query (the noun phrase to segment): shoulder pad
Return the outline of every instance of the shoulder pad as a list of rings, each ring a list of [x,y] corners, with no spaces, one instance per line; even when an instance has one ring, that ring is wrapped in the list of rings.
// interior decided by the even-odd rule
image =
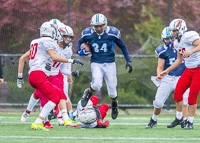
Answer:
[[[187,31],[189,32],[185,32],[183,36],[183,38],[186,38],[189,43],[192,44],[193,42],[194,41],[198,39],[199,39],[199,34],[195,31]]]
[[[165,49],[164,45],[160,45],[160,46],[156,48],[155,52],[159,58],[165,58],[164,53],[167,49]]]
[[[120,32],[117,28],[110,26],[108,26],[107,29],[107,34],[111,36],[113,36],[119,39],[120,39],[121,35],[120,37]]]
[[[82,31],[82,37],[89,35],[91,35],[93,32],[92,28],[90,27],[87,28]]]

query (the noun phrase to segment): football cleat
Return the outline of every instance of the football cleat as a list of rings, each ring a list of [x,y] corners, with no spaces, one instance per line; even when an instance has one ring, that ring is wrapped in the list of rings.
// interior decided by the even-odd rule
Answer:
[[[35,130],[48,131],[50,131],[44,127],[43,126],[42,122],[41,124],[39,123],[34,123],[34,121],[31,125],[31,129]]]
[[[155,122],[151,117],[149,124],[144,128],[146,129],[150,129],[154,127],[156,127],[157,123],[157,119]]]
[[[57,125],[60,126],[64,126],[64,122],[63,119],[58,119],[57,121]]]
[[[184,128],[185,124],[185,121],[183,120],[183,116],[179,121],[176,117],[175,119],[171,124],[166,127],[169,128],[173,128],[178,125],[181,125],[181,128]]]
[[[48,120],[45,124],[44,122],[44,127],[47,128],[53,128],[53,127]]]
[[[84,93],[81,99],[81,103],[82,107],[85,107],[87,104],[89,100],[92,95],[93,94],[89,92],[89,88],[88,88],[86,89],[85,89]]]
[[[51,121],[53,119],[57,119],[57,115],[55,114],[53,110],[52,109],[48,115],[48,120]]]
[[[64,126],[67,127],[71,127],[76,128],[80,127],[80,124],[72,119],[67,119],[69,120],[64,120]]]
[[[116,101],[117,102],[112,102],[111,105],[112,111],[111,115],[112,119],[116,119],[118,115],[118,102]]]
[[[188,120],[185,124],[185,125],[182,129],[186,130],[193,129],[193,123],[189,122]]]
[[[25,122],[28,118],[29,114],[30,116],[30,111],[26,110],[26,112],[25,110],[21,117],[21,122]]]

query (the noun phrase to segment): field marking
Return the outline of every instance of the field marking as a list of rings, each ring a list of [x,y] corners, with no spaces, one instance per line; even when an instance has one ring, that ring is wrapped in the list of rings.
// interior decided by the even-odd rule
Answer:
[[[149,123],[147,122],[145,123],[110,123],[110,125],[146,125]],[[5,121],[1,122],[0,121],[0,125],[2,123],[10,124],[8,123],[15,124],[31,124],[34,122],[24,122],[26,123],[20,122],[6,122],[8,121],[4,122]],[[156,125],[168,125],[171,123],[159,123]],[[55,125],[58,123],[56,122],[51,122],[51,124]],[[194,123],[194,125],[200,125],[200,123]]]
[[[151,116],[147,117],[140,117],[142,118],[138,117],[134,117],[126,118],[121,118],[119,117],[115,120],[150,120],[150,118]],[[158,116],[158,120],[174,120],[175,118],[175,116],[171,118],[159,118]],[[7,118],[15,119],[19,119],[22,117],[6,117],[0,116],[0,118],[4,119]],[[38,117],[28,117],[28,119],[35,119]],[[200,118],[194,118],[194,120],[199,121],[200,121]],[[107,120],[112,120],[112,118],[104,118]]]
[[[0,136],[0,138],[24,138],[22,139],[26,138],[29,139],[27,138],[36,139],[42,138],[45,139],[43,138],[48,139],[86,139],[84,140],[93,139],[93,140],[100,139],[115,140],[200,140],[200,138],[151,138],[143,137],[145,138],[137,137],[139,138],[133,137],[69,137],[71,136],[67,137],[49,137],[33,136]]]

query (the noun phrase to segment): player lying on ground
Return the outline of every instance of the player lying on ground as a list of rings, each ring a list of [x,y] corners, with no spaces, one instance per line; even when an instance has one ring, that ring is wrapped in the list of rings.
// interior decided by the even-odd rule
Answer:
[[[169,96],[172,91],[175,90],[176,85],[178,81],[178,80],[185,69],[186,68],[185,65],[184,60],[183,63],[175,69],[168,73],[163,79],[156,77],[152,77],[152,79],[157,86],[158,87],[157,92],[155,98],[154,102],[153,100],[154,112],[152,118],[151,118],[149,123],[145,128],[147,129],[155,127],[157,124],[157,118],[159,114],[160,114],[165,102]],[[177,57],[177,52],[174,47],[172,41],[172,39],[174,39],[170,34],[169,27],[165,27],[167,28],[164,28],[161,34],[161,38],[164,43],[164,44],[156,48],[155,52],[159,58],[158,61],[157,71],[157,75],[158,75],[164,70],[171,66]],[[186,122],[187,117],[188,105],[188,101],[189,89],[187,89],[183,96],[184,104],[184,108],[183,113],[184,119]]]
[[[92,96],[85,107],[82,107],[81,102],[82,101],[79,101],[77,107],[77,111],[74,112],[72,116],[73,116],[74,119],[77,115],[79,120],[82,124],[81,125],[82,128],[107,128],[109,126],[109,122],[107,119],[104,123],[103,120],[105,117],[109,108],[110,107],[106,104],[103,104],[98,107],[97,108],[98,98],[96,96]]]

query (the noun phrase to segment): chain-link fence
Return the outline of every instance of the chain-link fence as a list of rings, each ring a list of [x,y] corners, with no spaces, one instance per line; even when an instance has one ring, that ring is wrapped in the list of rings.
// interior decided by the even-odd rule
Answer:
[[[120,105],[132,107],[152,107],[152,103],[156,92],[156,86],[151,82],[150,78],[152,75],[156,75],[157,59],[154,52],[155,48],[162,43],[160,40],[160,35],[163,28],[167,26],[172,19],[181,18],[185,20],[189,30],[193,30],[200,32],[199,22],[200,24],[200,1],[192,0],[173,0],[175,1],[167,0],[61,0],[57,1],[53,0],[28,0],[11,0],[13,1],[0,0],[0,54],[2,54],[3,68],[6,82],[2,85],[0,85],[0,101],[2,105],[27,105],[30,95],[35,91],[29,84],[27,80],[28,76],[28,60],[25,65],[24,74],[25,82],[22,89],[17,88],[16,84],[18,63],[19,57],[29,49],[30,43],[32,40],[39,37],[39,28],[43,22],[53,19],[58,19],[62,22],[71,26],[74,31],[75,38],[74,41],[73,52],[76,53],[76,44],[81,35],[82,30],[90,26],[90,20],[93,15],[97,13],[102,13],[108,18],[108,25],[116,27],[121,31],[121,37],[127,46],[130,54],[134,70],[130,75],[125,69],[125,60],[121,54],[121,50],[115,46],[118,84],[117,88],[119,101]],[[70,86],[69,91],[72,103],[76,104],[82,95],[85,88],[87,88],[91,81],[91,75],[89,57],[77,57],[85,63],[85,67],[73,66],[73,70],[80,70],[80,77],[74,79],[74,84]],[[105,83],[104,83],[101,91],[97,91],[95,94],[99,97],[100,103],[110,103],[110,102]],[[171,95],[170,103],[174,104],[174,102]]]

